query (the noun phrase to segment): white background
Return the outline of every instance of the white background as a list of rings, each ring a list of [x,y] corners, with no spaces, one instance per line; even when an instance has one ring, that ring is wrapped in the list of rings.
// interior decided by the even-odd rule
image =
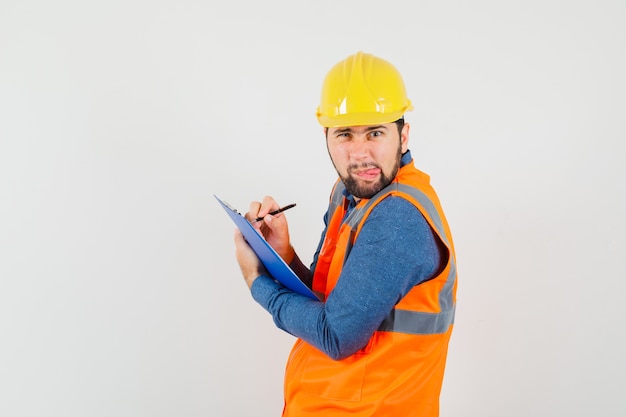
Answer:
[[[107,2],[0,0],[0,416],[278,416],[282,407],[282,372],[293,338],[276,329],[267,313],[253,302],[238,272],[232,244],[233,225],[212,197],[215,193],[245,212],[250,201],[271,193],[281,202],[299,205],[288,213],[294,243],[304,261],[309,263],[322,227],[322,215],[334,174],[314,114],[324,73],[335,63],[360,49],[388,59],[403,73],[415,110],[406,117],[412,125],[410,146],[418,166],[430,174],[445,208],[455,238],[459,270],[458,309],[441,400],[442,416],[625,416],[624,329],[625,172],[626,98],[626,2],[622,1],[373,1],[367,0],[267,1],[111,0]]]

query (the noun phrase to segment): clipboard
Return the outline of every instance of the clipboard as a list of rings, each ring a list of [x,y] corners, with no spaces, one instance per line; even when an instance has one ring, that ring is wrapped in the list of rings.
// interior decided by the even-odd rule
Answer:
[[[315,294],[295,273],[284,261],[280,256],[267,242],[264,238],[245,217],[227,203],[214,195],[214,196],[238,228],[250,246],[259,258],[271,277],[286,287],[295,292],[313,299],[319,301],[319,299]]]

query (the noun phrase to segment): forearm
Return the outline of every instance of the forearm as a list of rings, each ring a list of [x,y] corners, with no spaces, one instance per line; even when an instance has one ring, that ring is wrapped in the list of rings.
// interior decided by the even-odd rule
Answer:
[[[373,333],[395,302],[396,295],[385,296],[386,301],[380,298],[380,293],[377,294],[376,306],[369,300],[358,306],[354,305],[363,301],[363,297],[353,297],[357,294],[348,294],[342,291],[330,297],[327,303],[314,300],[291,291],[267,276],[260,276],[255,281],[251,289],[253,298],[271,314],[277,327],[313,345],[332,359],[341,359],[351,355],[365,346]]]
[[[326,316],[324,302],[314,300],[291,291],[267,276],[260,276],[255,281],[251,289],[253,298],[271,314],[277,327],[293,335],[306,341],[319,349],[332,358],[336,359],[347,356],[362,347],[351,348],[346,354],[346,343],[350,346],[350,340],[343,340],[334,334]],[[365,343],[370,335],[365,335]]]

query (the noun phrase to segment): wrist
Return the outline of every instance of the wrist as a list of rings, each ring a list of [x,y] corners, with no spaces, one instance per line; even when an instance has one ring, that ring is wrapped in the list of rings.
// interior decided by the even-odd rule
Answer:
[[[291,264],[291,263],[295,257],[295,251],[294,249],[290,244],[283,255],[282,253],[281,256],[287,265]]]
[[[256,274],[246,276],[245,278],[244,276],[244,281],[245,281],[249,289],[251,289],[253,284],[261,275],[260,273],[256,273]]]

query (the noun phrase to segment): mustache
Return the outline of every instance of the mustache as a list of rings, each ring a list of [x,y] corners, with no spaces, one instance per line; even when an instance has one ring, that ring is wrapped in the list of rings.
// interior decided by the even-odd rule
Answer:
[[[377,164],[373,162],[363,162],[365,163],[356,164],[352,164],[347,167],[347,172],[350,173],[356,170],[361,170],[374,168],[375,169],[381,169],[381,167]]]

